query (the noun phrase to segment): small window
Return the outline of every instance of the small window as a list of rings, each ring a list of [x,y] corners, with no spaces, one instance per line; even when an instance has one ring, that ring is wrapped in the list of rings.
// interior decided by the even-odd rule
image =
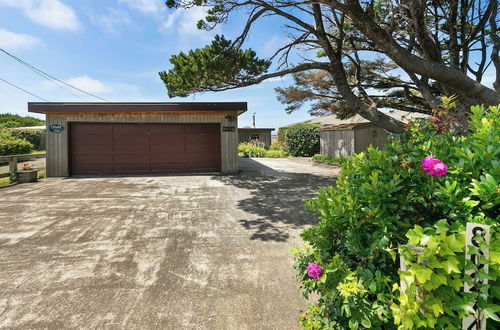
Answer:
[[[372,132],[372,137],[375,137],[373,138],[377,137],[377,132],[378,131],[374,130]]]
[[[251,140],[258,140],[260,139],[260,135],[258,134],[251,134],[250,137]]]

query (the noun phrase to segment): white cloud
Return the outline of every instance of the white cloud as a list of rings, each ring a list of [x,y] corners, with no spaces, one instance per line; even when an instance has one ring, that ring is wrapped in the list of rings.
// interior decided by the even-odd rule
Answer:
[[[115,35],[120,33],[120,26],[130,25],[132,22],[130,16],[126,10],[113,8],[108,8],[107,14],[98,15],[100,14],[94,14],[90,15],[90,19],[92,23],[96,25],[101,27],[104,31],[110,34],[115,34]]]
[[[100,81],[92,78],[86,75],[82,76],[71,78],[65,81],[69,84],[79,88],[87,92],[92,93],[106,93],[111,91],[111,88]]]
[[[0,28],[0,47],[7,50],[11,50],[30,49],[43,44],[42,40],[30,35],[26,34],[17,33],[13,32]]]
[[[189,9],[178,9],[170,13],[168,16],[164,17],[163,22],[160,27],[160,30],[165,33],[171,33],[179,36],[179,38],[181,48],[189,48],[194,46],[197,43],[192,41],[202,41],[205,43],[211,41],[216,33],[220,32],[220,28],[216,26],[216,29],[210,31],[200,30],[197,27],[197,22],[207,17],[207,9],[202,7],[194,7]]]
[[[26,16],[32,21],[36,23],[56,30],[73,31],[77,31],[81,29],[81,23],[73,9],[59,0],[0,0],[0,6],[8,6],[18,8],[22,10],[25,16]]]
[[[110,93],[113,89],[108,85],[96,79],[94,79],[86,75],[70,78],[63,81],[86,92],[91,93]],[[57,86],[49,81],[43,81],[43,85],[42,85],[45,90],[56,90]],[[79,94],[81,93],[71,90],[74,92]],[[63,86],[65,88],[69,87]],[[85,95],[80,95],[85,97]]]
[[[132,9],[139,11],[145,14],[151,15],[155,15],[159,14],[159,13],[164,6],[164,1],[158,0],[117,0],[121,3],[125,4]]]

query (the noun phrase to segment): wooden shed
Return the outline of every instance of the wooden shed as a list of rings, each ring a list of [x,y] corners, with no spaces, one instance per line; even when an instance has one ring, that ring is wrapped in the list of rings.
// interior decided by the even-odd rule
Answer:
[[[320,153],[323,155],[338,157],[348,157],[367,150],[370,145],[374,147],[382,148],[387,142],[389,133],[382,128],[371,123],[354,123],[350,124],[342,124],[323,127],[320,132]]]
[[[237,151],[238,139],[237,116],[247,110],[247,103],[238,103],[28,103],[28,111],[46,114],[47,148],[47,177],[61,177],[77,175],[150,174],[159,173],[199,173],[209,172],[238,173],[238,156]]]
[[[274,128],[238,128],[238,135],[239,143],[253,141],[258,141],[263,142],[265,147],[268,148],[271,144],[271,132],[274,131]]]

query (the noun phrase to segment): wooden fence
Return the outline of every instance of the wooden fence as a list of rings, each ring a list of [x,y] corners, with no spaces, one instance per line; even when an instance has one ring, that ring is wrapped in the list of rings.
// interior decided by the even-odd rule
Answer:
[[[7,177],[9,177],[11,173],[13,173],[17,171],[17,166],[18,162],[27,161],[28,161],[41,158],[46,158],[46,154],[45,153],[41,154],[24,154],[16,155],[0,156],[0,164],[9,162],[9,171],[6,173],[0,173],[0,178]],[[35,168],[39,170],[44,168]]]

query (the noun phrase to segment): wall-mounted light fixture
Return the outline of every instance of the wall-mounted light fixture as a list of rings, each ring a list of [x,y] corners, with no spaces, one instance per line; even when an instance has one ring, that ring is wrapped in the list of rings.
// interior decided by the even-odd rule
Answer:
[[[227,121],[231,122],[235,120],[235,116],[231,116],[227,115],[229,116],[225,116],[225,118]]]

